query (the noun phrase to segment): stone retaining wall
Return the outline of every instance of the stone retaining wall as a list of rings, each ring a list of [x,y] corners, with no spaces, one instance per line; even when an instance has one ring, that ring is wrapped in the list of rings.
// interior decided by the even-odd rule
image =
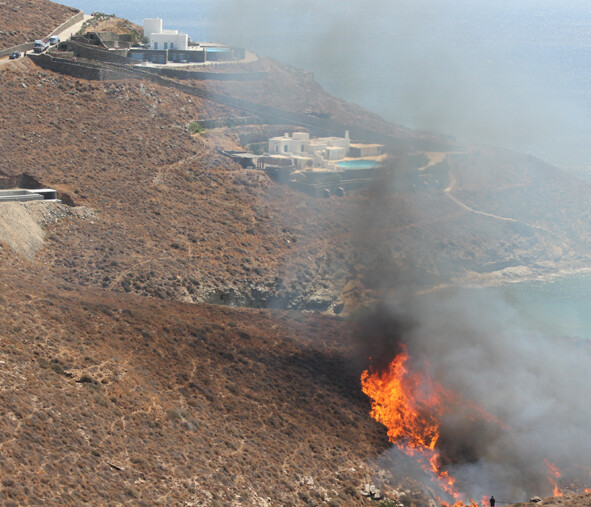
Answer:
[[[264,78],[269,73],[265,72],[216,72],[189,70],[175,68],[155,67],[145,67],[144,71],[159,75],[176,79],[187,80],[208,80],[231,81],[257,81]]]
[[[33,50],[33,45],[35,45],[31,42],[32,43],[27,43],[16,46],[11,47],[0,51],[0,58],[10,55],[13,52],[17,51],[22,52],[29,51]]]
[[[103,81],[106,80],[119,80],[129,77],[124,71],[115,69],[106,68],[100,65],[88,63],[76,62],[67,59],[59,58],[46,54],[36,55],[31,57],[34,62],[39,66],[45,69],[82,79]]]
[[[75,41],[68,41],[60,44],[60,47],[65,47],[69,50],[74,52],[79,57],[105,62],[124,64],[132,64],[137,63],[137,61],[122,55],[127,51],[122,49],[119,53],[117,50],[102,49],[99,47]]]

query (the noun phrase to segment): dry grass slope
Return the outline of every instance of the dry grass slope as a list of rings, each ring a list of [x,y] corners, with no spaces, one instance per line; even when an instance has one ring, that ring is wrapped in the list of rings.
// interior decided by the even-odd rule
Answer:
[[[18,274],[2,276],[0,360],[3,374],[0,392],[1,474],[0,500],[16,503],[77,505],[86,502],[154,504],[158,502],[256,505],[260,499],[273,498],[273,504],[294,505],[307,498],[337,506],[359,502],[357,490],[374,472],[373,458],[387,445],[382,429],[367,417],[368,404],[359,391],[356,351],[350,340],[350,324],[337,319],[259,310],[238,310],[209,306],[199,306],[83,290],[64,284],[58,287]]]
[[[63,23],[80,11],[79,10],[45,0],[12,0],[0,2],[0,50],[35,40],[46,36]]]

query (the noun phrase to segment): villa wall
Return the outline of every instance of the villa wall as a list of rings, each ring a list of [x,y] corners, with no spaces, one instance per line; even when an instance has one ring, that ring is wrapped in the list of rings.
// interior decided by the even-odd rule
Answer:
[[[148,37],[151,50],[163,50],[174,49],[187,50],[188,46],[188,34],[179,33],[178,30],[163,30],[162,25],[162,19],[158,18],[144,18],[144,35]]]
[[[171,49],[188,50],[188,34],[172,33],[165,33],[154,33],[150,34],[150,48],[154,50],[164,50]]]
[[[126,50],[117,51],[102,49],[96,46],[85,44],[75,41],[68,41],[60,43],[60,48],[65,48],[68,50],[73,52],[78,57],[107,62],[124,64],[137,63],[133,60],[125,56]]]
[[[35,64],[45,69],[83,79],[94,80],[113,80],[124,79],[130,77],[123,69],[119,69],[107,68],[101,65],[84,62],[78,62],[62,58],[54,57],[48,54],[40,54],[31,57]]]
[[[168,57],[169,61],[176,62],[180,62],[184,61],[194,63],[203,63],[206,59],[206,55],[205,51],[201,50],[189,49],[185,50],[177,49],[168,49]]]

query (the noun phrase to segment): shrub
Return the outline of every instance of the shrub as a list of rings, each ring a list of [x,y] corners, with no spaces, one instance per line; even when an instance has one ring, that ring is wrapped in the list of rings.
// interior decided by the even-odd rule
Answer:
[[[204,131],[206,130],[205,127],[198,122],[196,121],[191,121],[187,126],[188,131],[192,134],[205,132]]]

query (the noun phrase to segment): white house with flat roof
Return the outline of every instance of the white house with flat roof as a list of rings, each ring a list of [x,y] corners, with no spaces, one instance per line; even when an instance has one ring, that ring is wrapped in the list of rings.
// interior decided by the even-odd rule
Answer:
[[[270,155],[280,155],[305,157],[307,154],[310,159],[315,155],[326,160],[339,160],[346,157],[349,152],[350,143],[349,132],[347,131],[344,138],[338,137],[327,137],[311,139],[308,133],[300,132],[294,132],[291,136],[287,133],[281,136],[270,138],[268,142],[268,151]]]
[[[179,30],[163,30],[162,25],[162,19],[158,18],[144,18],[144,34],[149,40],[150,49],[157,50],[167,50],[169,49],[188,50],[188,34],[179,33]]]
[[[329,161],[340,160],[348,156],[350,144],[349,132],[345,131],[345,137],[327,137],[311,139],[308,133],[302,132],[295,132],[290,136],[288,132],[281,136],[270,138],[268,142],[268,152],[270,156],[277,157],[286,157],[291,158],[295,165],[300,168],[313,166],[316,167],[327,167]]]

